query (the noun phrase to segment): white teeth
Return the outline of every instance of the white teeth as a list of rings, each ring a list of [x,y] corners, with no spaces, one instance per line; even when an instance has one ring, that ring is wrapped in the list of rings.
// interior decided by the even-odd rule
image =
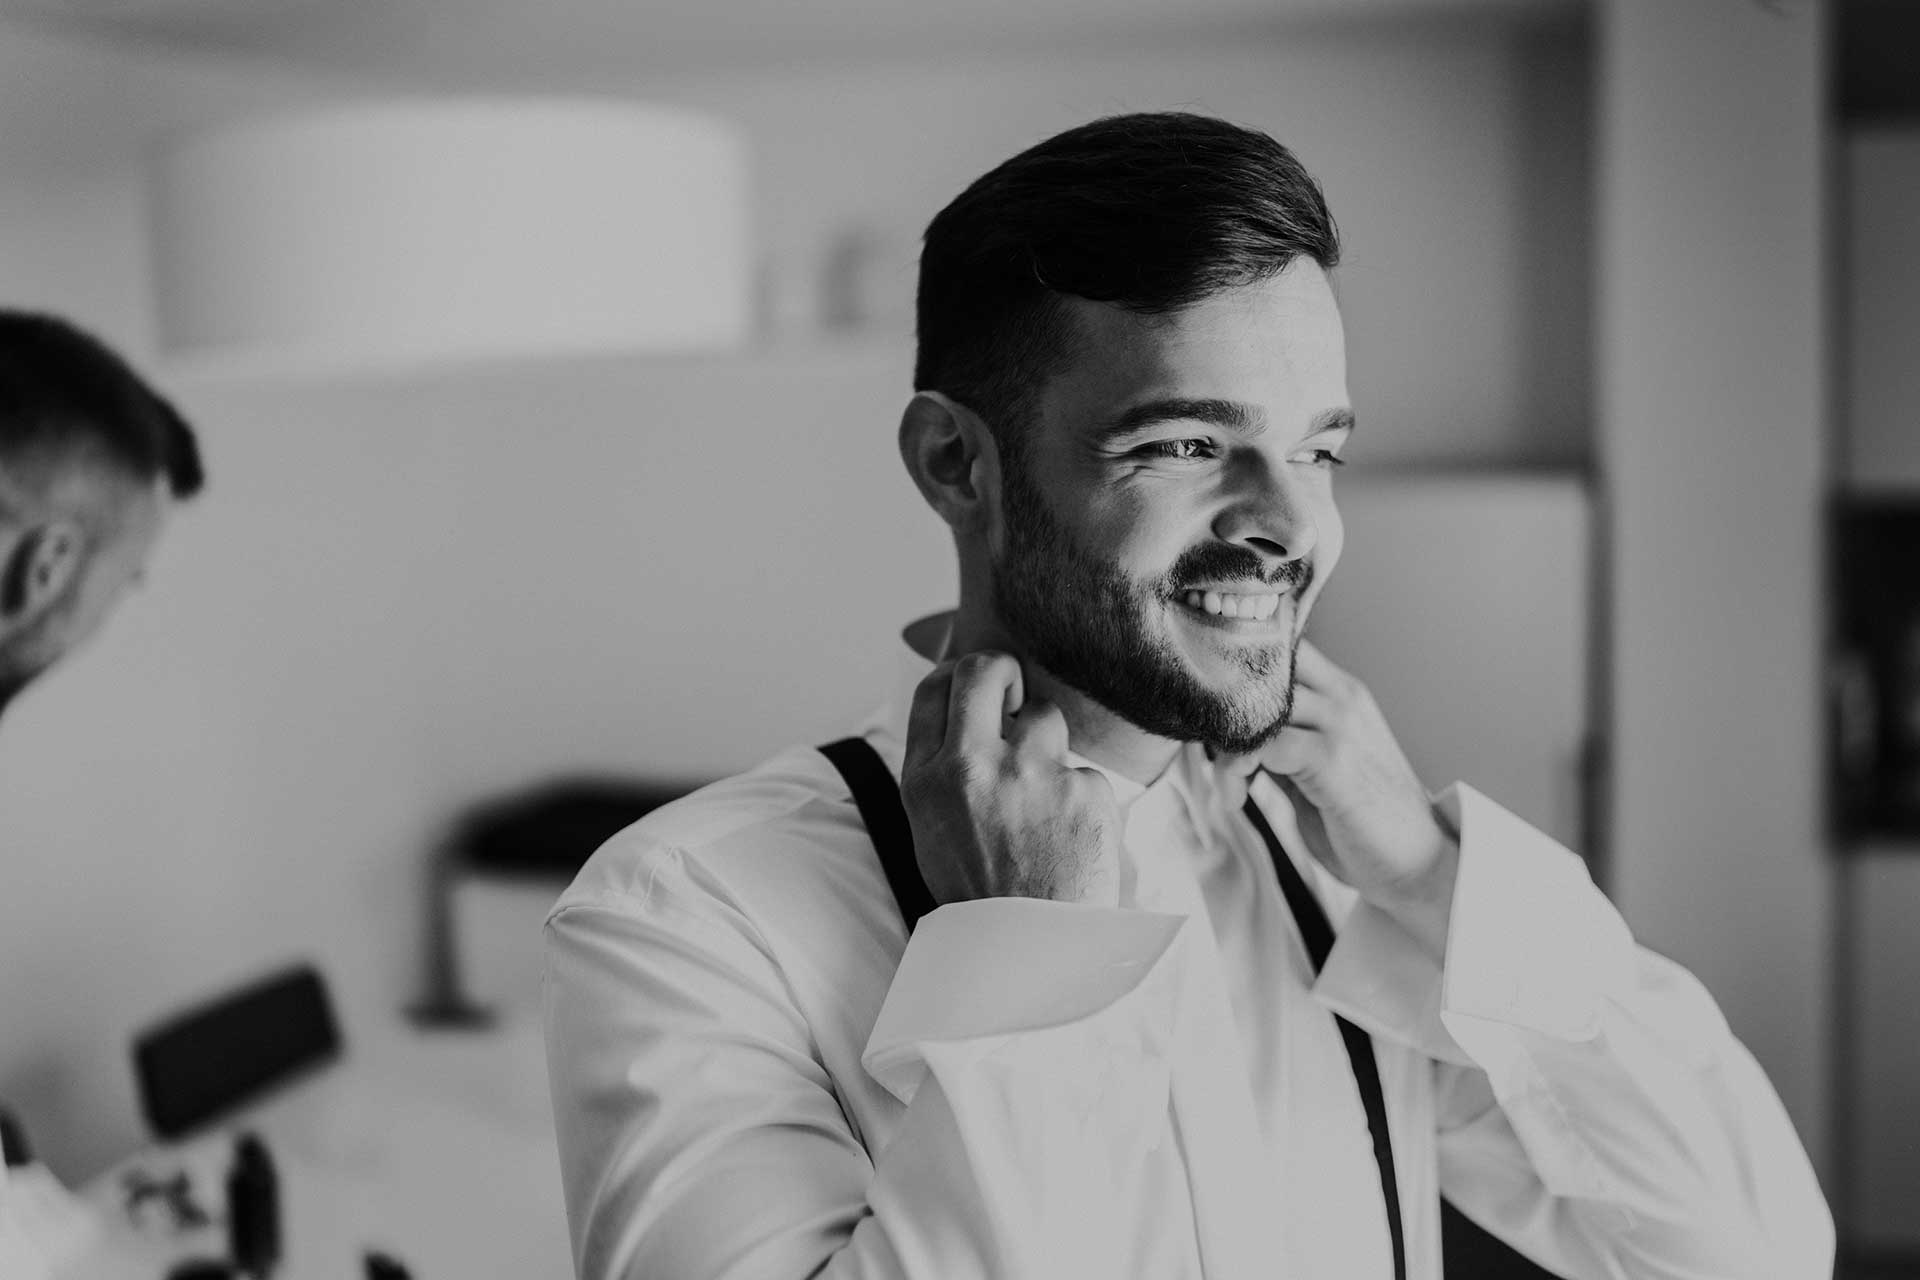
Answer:
[[[1272,618],[1282,598],[1279,594],[1236,595],[1210,591],[1205,592],[1190,590],[1184,594],[1184,602],[1190,607],[1202,610],[1212,615],[1257,620]]]

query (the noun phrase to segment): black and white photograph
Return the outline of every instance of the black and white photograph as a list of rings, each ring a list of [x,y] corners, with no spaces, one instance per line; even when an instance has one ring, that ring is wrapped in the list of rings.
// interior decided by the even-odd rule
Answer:
[[[0,1280],[1920,1280],[1920,172],[1920,3],[1864,0],[0,0]]]

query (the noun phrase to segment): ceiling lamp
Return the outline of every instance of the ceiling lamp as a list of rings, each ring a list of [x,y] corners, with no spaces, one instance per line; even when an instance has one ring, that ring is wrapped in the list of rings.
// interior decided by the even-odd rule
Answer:
[[[751,325],[752,282],[745,147],[731,126],[692,112],[614,100],[481,99],[355,104],[224,126],[178,140],[160,153],[152,213],[160,348],[179,366],[238,374],[349,374],[505,358],[715,348],[742,343]]]

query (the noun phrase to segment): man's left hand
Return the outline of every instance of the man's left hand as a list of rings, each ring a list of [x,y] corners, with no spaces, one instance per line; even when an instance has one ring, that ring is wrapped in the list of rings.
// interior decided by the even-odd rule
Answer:
[[[1274,775],[1294,805],[1299,830],[1311,853],[1365,900],[1392,915],[1437,955],[1443,955],[1458,852],[1457,838],[1443,824],[1367,687],[1303,639],[1296,656],[1294,701],[1290,723],[1260,753],[1258,762]]]

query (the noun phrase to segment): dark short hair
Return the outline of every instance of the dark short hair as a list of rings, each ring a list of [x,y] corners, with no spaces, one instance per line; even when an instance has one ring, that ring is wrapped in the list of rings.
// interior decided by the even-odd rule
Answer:
[[[1330,270],[1339,261],[1338,235],[1318,184],[1288,149],[1264,133],[1196,113],[1169,112],[1109,116],[1058,134],[1011,158],[976,180],[933,219],[924,236],[917,297],[916,389],[943,391],[984,417],[1004,450],[1015,449],[1038,388],[1068,354],[1072,337],[1059,300],[1067,296],[1108,303],[1142,315],[1167,314],[1230,288],[1269,279],[1302,255]]]
[[[187,499],[202,490],[205,477],[194,433],[179,412],[103,342],[65,320],[46,314],[0,308],[0,460],[90,448],[145,480],[164,478],[173,496]]]

